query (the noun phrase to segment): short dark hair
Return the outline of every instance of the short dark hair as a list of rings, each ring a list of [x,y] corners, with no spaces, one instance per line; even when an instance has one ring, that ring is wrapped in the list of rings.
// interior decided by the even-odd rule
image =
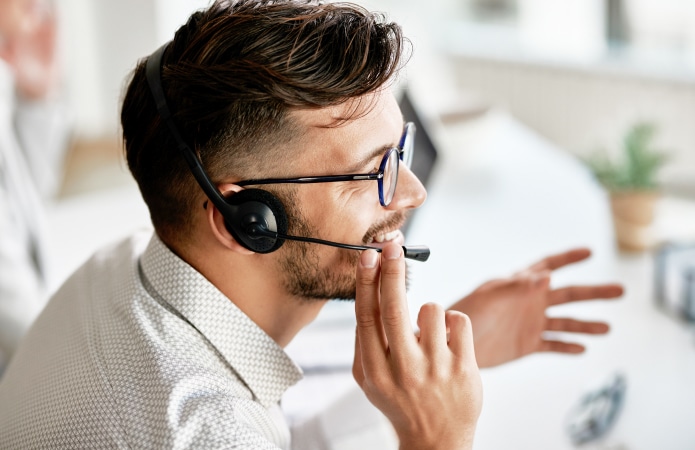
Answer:
[[[206,10],[197,12],[178,30],[162,59],[162,83],[174,120],[189,146],[197,152],[213,181],[219,182],[229,177],[246,178],[260,161],[270,157],[280,161],[286,157],[281,144],[297,132],[287,113],[292,109],[318,108],[336,105],[378,90],[399,70],[404,41],[399,25],[386,22],[383,15],[371,13],[356,5],[344,3],[323,4],[313,1],[238,0],[234,1],[217,1]],[[175,242],[192,227],[191,210],[204,198],[167,128],[160,120],[145,78],[146,58],[139,62],[126,89],[121,114],[123,137],[128,165],[148,206],[154,227],[165,240]]]

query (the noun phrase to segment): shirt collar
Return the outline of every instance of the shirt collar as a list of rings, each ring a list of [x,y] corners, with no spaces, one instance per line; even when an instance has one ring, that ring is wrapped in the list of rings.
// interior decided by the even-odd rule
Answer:
[[[143,275],[160,298],[179,313],[211,343],[248,387],[259,402],[266,408],[278,403],[286,390],[302,378],[302,371],[289,357],[281,347],[221,292],[201,274],[171,251],[159,238],[155,233],[141,258],[140,264]]]

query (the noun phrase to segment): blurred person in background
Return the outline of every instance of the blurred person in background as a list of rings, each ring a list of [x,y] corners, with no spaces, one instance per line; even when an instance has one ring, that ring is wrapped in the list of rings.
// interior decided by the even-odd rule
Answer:
[[[62,163],[68,135],[64,104],[58,99],[59,78],[56,54],[56,22],[52,3],[38,0],[0,0],[0,374],[22,337],[45,303],[46,297],[47,266],[44,258],[42,200],[55,194],[61,178]]]

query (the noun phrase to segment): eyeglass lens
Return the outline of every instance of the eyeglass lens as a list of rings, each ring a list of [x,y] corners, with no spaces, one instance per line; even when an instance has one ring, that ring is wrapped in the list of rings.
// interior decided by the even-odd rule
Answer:
[[[400,144],[402,153],[394,149],[389,151],[386,162],[384,166],[384,177],[382,181],[382,191],[383,205],[388,206],[391,202],[395,193],[397,185],[399,168],[399,162],[401,161],[409,168],[412,160],[414,141],[414,136],[415,128],[413,124],[407,124],[403,139]]]
[[[395,193],[398,177],[399,155],[398,151],[393,150],[389,154],[384,170],[384,177],[382,182],[383,190],[384,190],[383,195],[384,205],[388,206],[392,200]]]
[[[401,147],[403,150],[401,161],[410,169],[414,152],[414,143],[415,133],[416,129],[414,123],[408,123],[406,126],[406,130],[403,138],[403,142],[401,142]]]

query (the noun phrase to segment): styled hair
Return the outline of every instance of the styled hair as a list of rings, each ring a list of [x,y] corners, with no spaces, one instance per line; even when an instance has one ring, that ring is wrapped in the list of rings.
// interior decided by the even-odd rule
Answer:
[[[287,117],[290,110],[338,105],[379,89],[399,70],[404,40],[399,26],[385,21],[383,15],[368,12],[360,6],[344,3],[323,4],[304,0],[239,0],[214,2],[207,10],[196,12],[176,33],[162,59],[162,84],[173,118],[185,141],[198,155],[214,182],[247,177],[265,161],[279,162],[293,158],[285,153],[283,144],[297,133],[297,126]],[[148,206],[154,227],[163,239],[175,242],[192,229],[192,208],[202,205],[204,195],[191,174],[167,127],[161,122],[146,81],[146,58],[139,62],[126,89],[121,114],[123,138],[128,165]]]

